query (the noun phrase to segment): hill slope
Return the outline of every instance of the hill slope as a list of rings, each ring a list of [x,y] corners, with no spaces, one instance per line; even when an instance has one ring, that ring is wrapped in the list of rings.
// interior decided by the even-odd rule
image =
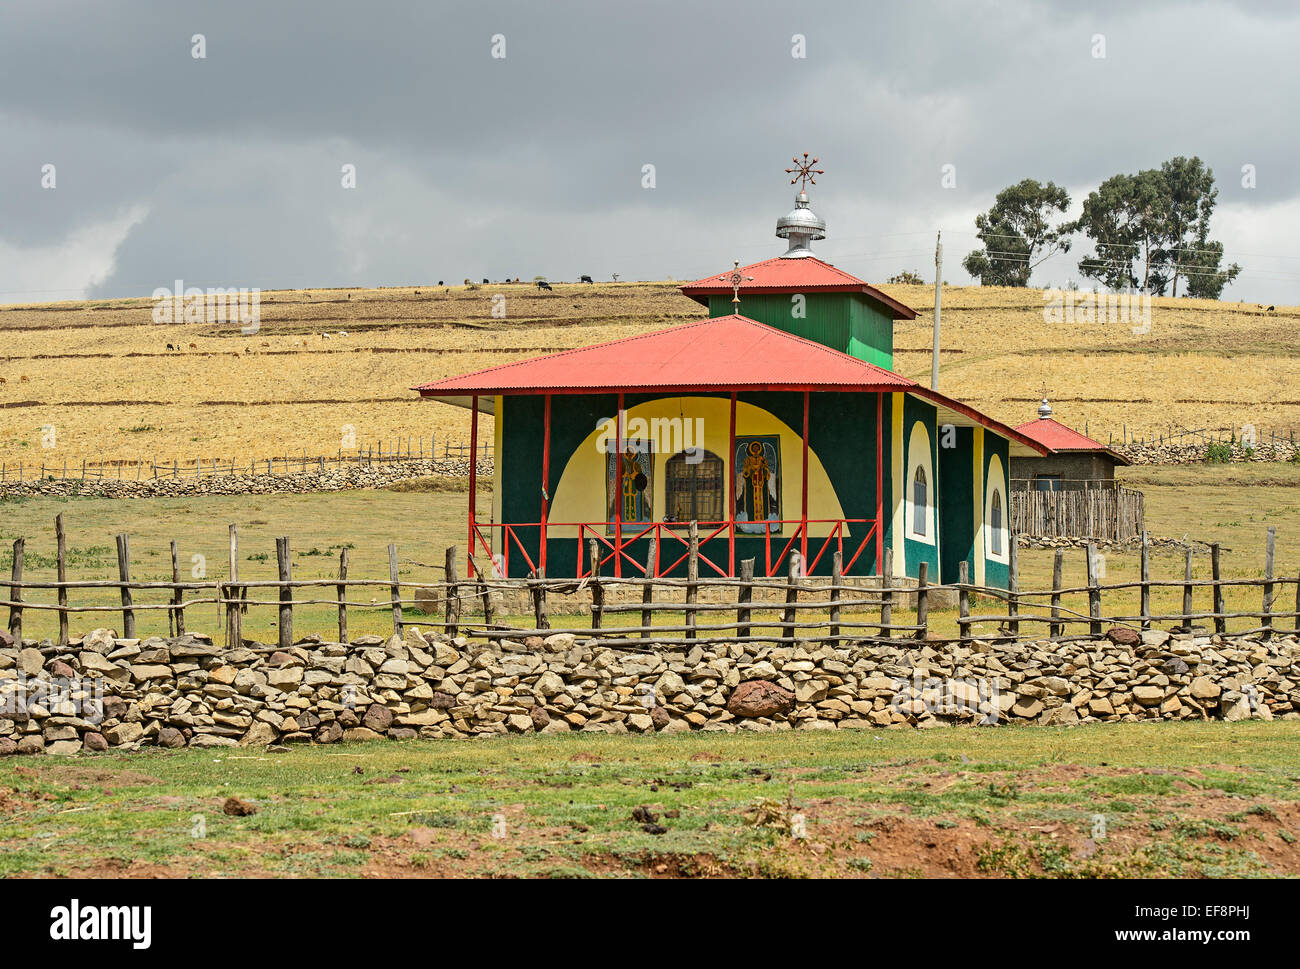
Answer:
[[[150,460],[193,466],[195,458],[245,461],[276,455],[337,453],[350,429],[358,446],[392,446],[400,439],[467,439],[467,412],[416,398],[411,384],[544,352],[630,335],[702,316],[702,307],[678,293],[674,282],[559,285],[549,294],[526,285],[263,292],[260,333],[245,337],[234,324],[154,324],[151,299],[0,306],[0,461],[27,465]],[[1300,308],[1283,307],[1272,313],[1248,304],[1156,299],[1149,334],[1135,336],[1128,324],[1046,323],[1042,291],[951,286],[944,291],[941,389],[1013,424],[1031,418],[1045,384],[1060,419],[1105,440],[1110,433],[1160,434],[1172,429],[1251,424],[1262,430],[1300,426],[1300,344],[1295,335]],[[896,325],[897,369],[909,377],[928,382],[933,289],[925,286],[884,286],[888,293],[919,310],[919,318]],[[493,317],[493,305],[504,306],[504,318]]]

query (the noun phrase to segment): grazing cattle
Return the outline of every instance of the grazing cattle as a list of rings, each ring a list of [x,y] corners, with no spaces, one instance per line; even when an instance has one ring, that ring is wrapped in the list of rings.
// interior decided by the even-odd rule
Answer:
[[[483,278],[482,283],[485,285],[489,284],[489,282],[490,282],[488,278]]]
[[[1271,305],[1267,307],[1267,312],[1272,312],[1276,309],[1274,305]]]
[[[260,345],[263,347],[268,347],[270,346],[269,342],[263,341]]]
[[[581,275],[580,278],[580,282],[591,284],[594,280],[588,275]]]
[[[439,286],[443,286],[445,285],[443,280],[439,280],[437,285]]]
[[[321,336],[322,340],[327,340],[331,339],[330,334],[326,333],[322,333]]]
[[[0,377],[0,384],[6,384],[8,381],[4,378]]]
[[[170,351],[174,351],[176,348],[173,344],[169,343],[167,344],[166,345],[166,349]]]
[[[29,376],[24,375],[20,375],[20,383],[26,383],[30,382]]]
[[[189,348],[192,349],[197,349],[197,344],[192,342],[190,343],[189,344]]]
[[[552,291],[552,288],[549,283],[539,280],[537,284],[538,289],[541,290]]]

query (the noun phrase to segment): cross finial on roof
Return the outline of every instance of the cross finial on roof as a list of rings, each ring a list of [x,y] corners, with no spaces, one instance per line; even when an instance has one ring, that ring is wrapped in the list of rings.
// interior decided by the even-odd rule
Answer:
[[[792,159],[797,168],[788,168],[784,171],[795,176],[791,180],[791,184],[801,183],[801,191],[805,191],[807,183],[816,184],[814,176],[818,174],[824,174],[824,171],[813,167],[818,163],[819,159],[815,157],[809,161],[809,153],[804,151],[802,163],[797,155]]]
[[[743,281],[753,281],[754,277],[750,276],[744,276],[739,269],[739,263],[738,260],[734,262],[734,268],[732,272],[719,278],[730,283],[733,287],[733,313],[739,315],[739,306],[740,302],[739,291],[740,286]]]

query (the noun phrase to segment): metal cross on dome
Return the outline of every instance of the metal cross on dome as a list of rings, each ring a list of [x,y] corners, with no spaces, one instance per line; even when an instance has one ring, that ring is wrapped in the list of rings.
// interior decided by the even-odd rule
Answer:
[[[818,174],[824,174],[824,171],[813,167],[818,163],[819,159],[815,157],[809,161],[809,153],[804,151],[802,163],[796,155],[792,160],[797,167],[784,169],[787,174],[792,174],[796,177],[791,179],[791,185],[801,181],[801,192],[805,190],[808,183],[816,184],[814,176]]]
[[[734,268],[732,273],[719,277],[721,280],[729,282],[733,287],[733,313],[738,315],[740,302],[739,289],[742,282],[747,281],[753,281],[754,277],[750,276],[744,276],[739,269],[739,264],[738,260],[734,262]]]

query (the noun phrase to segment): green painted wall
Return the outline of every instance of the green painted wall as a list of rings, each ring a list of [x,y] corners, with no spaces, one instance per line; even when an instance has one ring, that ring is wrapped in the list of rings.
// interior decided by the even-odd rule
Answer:
[[[784,331],[806,338],[892,371],[893,335],[893,320],[859,293],[812,293],[803,294],[769,294],[744,296],[739,309],[742,315]],[[730,296],[709,296],[709,316],[714,317],[732,314],[734,305]],[[795,295],[802,295],[802,317],[795,317]]]
[[[966,561],[972,582],[975,576],[974,509],[974,455],[973,428],[958,427],[953,430],[954,448],[943,447],[943,434],[941,430],[938,450],[940,465],[939,474],[943,487],[940,509],[941,563],[941,581],[947,583],[959,581],[959,562]]]
[[[986,431],[985,439],[984,479],[986,500],[989,490],[988,473],[993,454],[999,456],[1005,478],[1009,464],[1009,441]],[[994,560],[985,556],[985,584],[992,587],[1007,588],[1009,583],[1009,565]],[[1003,501],[1004,515],[1009,515],[1009,496],[1003,493]],[[978,554],[984,554],[982,547]],[[1013,535],[1010,540],[1015,540]]]
[[[913,424],[919,421],[925,425],[928,434],[931,456],[930,468],[935,469],[936,485],[931,486],[935,488],[936,516],[942,523],[948,482],[944,481],[938,462],[937,451],[936,410],[934,406],[926,402],[910,396],[904,396],[903,446],[904,450],[904,489],[909,486],[907,478],[912,456],[908,453]],[[905,549],[907,575],[914,577],[918,574],[919,563],[923,561],[930,563],[928,573],[931,579],[939,574],[939,549],[936,545],[905,538]],[[941,530],[936,540],[942,544],[943,535]]]

